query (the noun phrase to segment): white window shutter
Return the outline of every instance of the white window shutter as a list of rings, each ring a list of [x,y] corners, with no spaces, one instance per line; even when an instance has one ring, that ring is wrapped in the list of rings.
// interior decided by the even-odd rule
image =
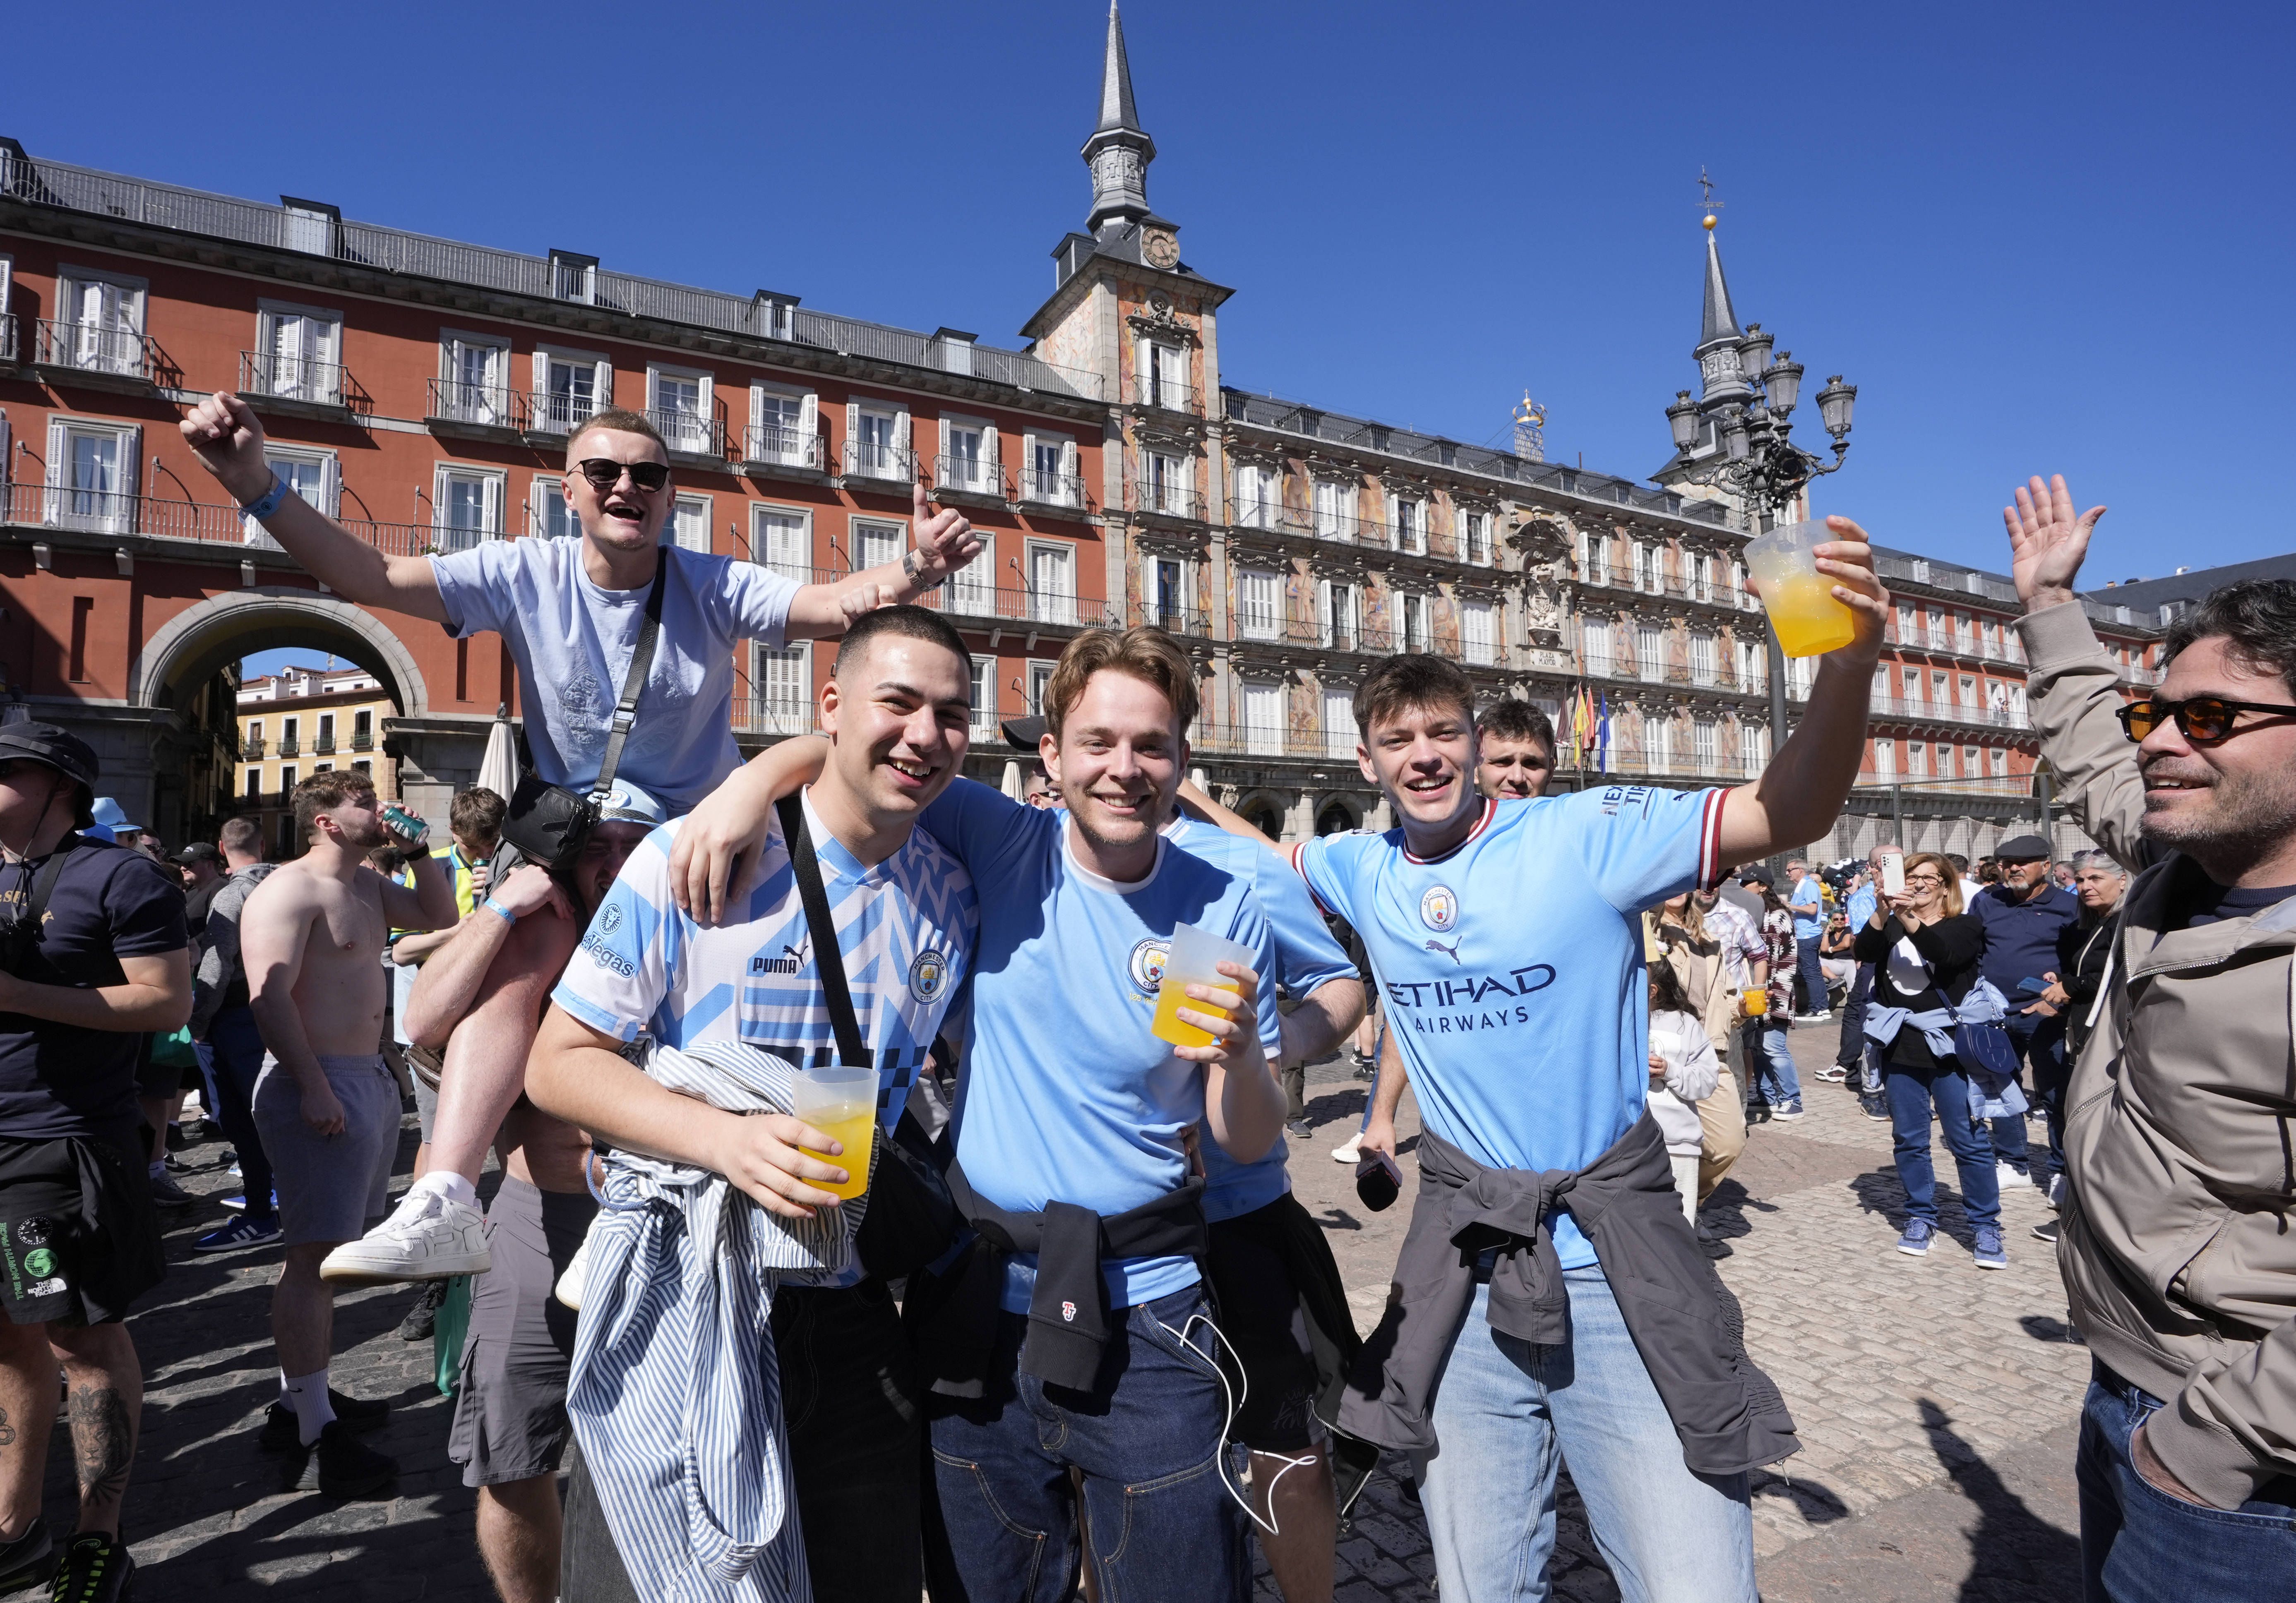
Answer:
[[[1078,477],[1078,447],[1074,439],[1063,441],[1062,447],[1062,471],[1064,482],[1062,487],[1063,495],[1072,493],[1070,487]]]
[[[138,494],[142,429],[140,426],[123,430],[119,443],[120,463],[118,490],[123,497],[132,498]],[[133,524],[134,513],[123,513],[122,523]]]
[[[537,396],[546,393],[549,384],[550,357],[544,352],[538,349],[531,356],[531,376],[530,388]]]
[[[340,470],[339,459],[331,454],[324,460],[320,508],[331,518],[340,517]]]
[[[0,489],[5,489],[12,481],[13,455],[12,427],[6,413],[0,411]],[[12,520],[12,507],[8,507],[0,516],[0,520]]]
[[[500,536],[504,527],[504,480],[500,475],[488,475],[484,481],[484,515],[487,531],[490,536]]]
[[[439,463],[434,468],[434,480],[431,501],[432,527],[435,530],[447,528],[446,511],[449,491],[449,472],[445,463]]]
[[[1144,337],[1136,339],[1135,364],[1136,400],[1144,403],[1153,402],[1152,376],[1151,342]]]
[[[800,425],[800,441],[798,448],[801,455],[813,449],[808,443],[818,437],[818,398],[816,393],[808,391],[802,396]]]
[[[761,430],[763,427],[765,392],[761,386],[753,384],[750,389],[749,429],[754,433]]]
[[[844,439],[846,452],[853,462],[859,462],[858,451],[861,439],[859,427],[859,407],[857,402],[849,400],[845,407]]]
[[[894,448],[897,453],[910,450],[912,438],[911,426],[912,421],[910,413],[905,408],[896,413],[894,428]]]
[[[993,492],[1002,490],[1002,478],[997,430],[992,421],[982,429],[982,468],[988,479],[988,487]]]
[[[602,409],[614,405],[613,389],[614,371],[610,362],[601,360],[595,364],[594,409]]]

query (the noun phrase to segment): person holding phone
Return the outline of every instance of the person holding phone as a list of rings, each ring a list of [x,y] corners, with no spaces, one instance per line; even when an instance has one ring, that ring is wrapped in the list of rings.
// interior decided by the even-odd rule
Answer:
[[[1896,1247],[1910,1256],[1928,1254],[1939,1223],[1931,1142],[1932,1105],[1958,1172],[1964,1211],[1972,1228],[1975,1261],[1980,1269],[2007,1267],[1999,1223],[1999,1182],[1984,1128],[1972,1118],[1970,1081],[1949,1048],[1950,1013],[1979,980],[1985,934],[1978,920],[1963,911],[1959,876],[1942,855],[1922,852],[1905,860],[1905,889],[1883,896],[1856,938],[1855,955],[1875,967],[1868,1034],[1878,1044],[1894,1131],[1896,1168],[1907,1198],[1908,1219]],[[1923,1026],[1924,1014],[1948,1020],[1941,1029]]]

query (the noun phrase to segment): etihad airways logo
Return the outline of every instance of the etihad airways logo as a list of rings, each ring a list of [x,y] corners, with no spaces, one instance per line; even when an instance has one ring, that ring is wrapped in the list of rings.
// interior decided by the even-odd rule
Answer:
[[[1385,983],[1390,1004],[1409,1013],[1412,1026],[1423,1034],[1466,1033],[1530,1021],[1530,1010],[1514,999],[1528,997],[1552,986],[1557,972],[1551,964],[1538,963],[1512,969],[1504,976],[1467,977],[1454,980]]]

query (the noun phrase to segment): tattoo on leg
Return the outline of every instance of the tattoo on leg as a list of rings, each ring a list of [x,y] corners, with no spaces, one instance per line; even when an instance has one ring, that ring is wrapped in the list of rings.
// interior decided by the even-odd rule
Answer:
[[[82,1501],[90,1503],[118,1501],[124,1493],[134,1453],[134,1423],[117,1388],[84,1386],[70,1394],[70,1421]]]

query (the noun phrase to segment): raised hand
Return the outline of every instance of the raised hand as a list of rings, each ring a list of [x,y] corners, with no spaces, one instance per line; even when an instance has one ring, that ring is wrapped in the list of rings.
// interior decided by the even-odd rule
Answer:
[[[2013,553],[2012,577],[2029,612],[2075,599],[2072,585],[2087,552],[2093,529],[2108,508],[2100,504],[2076,517],[2073,502],[2062,475],[2054,475],[2046,487],[2038,475],[2014,492],[2015,505],[2004,508],[2004,519]]]
[[[270,487],[271,470],[264,457],[265,433],[254,412],[236,395],[218,390],[198,403],[180,423],[182,433],[195,455],[227,492],[242,503],[258,499]]]
[[[1829,534],[1835,536],[1812,548],[1817,573],[1832,580],[1831,595],[1850,607],[1858,631],[1853,642],[1825,655],[1869,667],[1878,659],[1888,618],[1890,596],[1876,575],[1867,534],[1851,519],[1831,515],[1824,519]]]
[[[969,563],[983,548],[983,543],[964,517],[951,508],[933,511],[922,479],[913,487],[913,525],[914,549],[903,560],[904,575],[920,593],[945,579]]]

